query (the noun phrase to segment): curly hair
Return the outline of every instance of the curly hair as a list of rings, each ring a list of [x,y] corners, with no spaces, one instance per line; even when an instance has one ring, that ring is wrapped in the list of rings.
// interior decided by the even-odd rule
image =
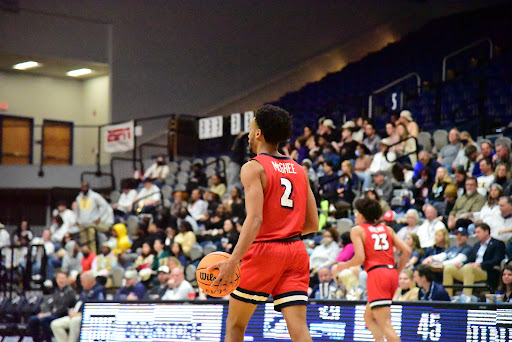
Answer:
[[[358,212],[361,213],[367,222],[372,224],[377,222],[382,216],[382,209],[379,202],[375,200],[372,200],[368,198],[360,198],[355,203],[355,207]]]
[[[255,119],[256,123],[261,130],[266,142],[273,144],[278,144],[287,140],[290,138],[292,127],[292,118],[289,113],[285,110],[276,106],[266,104],[258,109],[255,114]]]

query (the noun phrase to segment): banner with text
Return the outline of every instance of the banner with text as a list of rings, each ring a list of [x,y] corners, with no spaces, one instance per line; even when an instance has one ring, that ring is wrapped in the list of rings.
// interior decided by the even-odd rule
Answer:
[[[122,152],[133,150],[134,146],[134,121],[130,121],[121,124],[105,126],[104,128],[105,144],[105,151],[109,153]]]
[[[207,139],[218,138],[223,136],[223,116],[213,116],[215,117],[210,117],[199,119],[199,139],[202,140]]]

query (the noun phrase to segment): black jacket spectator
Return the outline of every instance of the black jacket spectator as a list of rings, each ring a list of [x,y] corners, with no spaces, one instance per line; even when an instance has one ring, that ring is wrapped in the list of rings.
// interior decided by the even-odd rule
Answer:
[[[480,266],[483,270],[487,272],[487,283],[491,288],[496,289],[497,287],[500,275],[500,271],[499,269],[501,262],[505,257],[505,246],[504,242],[490,237],[487,248],[483,256],[483,260]],[[473,247],[468,253],[467,256],[468,258],[466,262],[467,263],[475,262],[477,257],[477,253],[482,243],[478,242]],[[498,265],[498,269],[494,267]]]

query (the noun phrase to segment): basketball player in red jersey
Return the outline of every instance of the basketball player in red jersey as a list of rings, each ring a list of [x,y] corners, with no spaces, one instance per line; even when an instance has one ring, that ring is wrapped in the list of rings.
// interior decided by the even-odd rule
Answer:
[[[212,288],[230,286],[230,280],[235,278],[235,267],[241,260],[241,280],[239,286],[231,295],[227,320],[225,342],[243,341],[246,327],[258,304],[265,302],[270,294],[273,298],[275,310],[281,311],[286,321],[290,337],[294,342],[312,341],[306,321],[307,290],[309,283],[309,257],[304,244],[301,240],[302,235],[318,231],[318,214],[315,200],[306,175],[301,166],[293,160],[278,153],[278,144],[289,139],[292,126],[291,116],[284,109],[266,104],[255,112],[255,116],[251,123],[249,137],[249,147],[257,156],[245,164],[241,170],[241,180],[244,187],[247,216],[244,222],[238,242],[230,258],[209,268],[219,268],[219,275],[212,284]]]
[[[398,287],[398,275],[404,267],[408,260],[411,253],[410,248],[397,236],[392,228],[378,222],[382,215],[381,205],[377,201],[364,198],[356,201],[355,205],[356,211],[355,220],[356,226],[351,229],[351,237],[355,253],[352,259],[346,262],[338,263],[338,270],[341,271],[349,267],[363,265],[368,274],[367,281],[367,287],[368,302],[365,312],[365,321],[368,328],[372,333],[375,341],[384,341],[384,337],[390,342],[401,341],[391,324],[391,313],[390,308],[393,295]],[[393,246],[402,252],[397,268],[395,269]]]

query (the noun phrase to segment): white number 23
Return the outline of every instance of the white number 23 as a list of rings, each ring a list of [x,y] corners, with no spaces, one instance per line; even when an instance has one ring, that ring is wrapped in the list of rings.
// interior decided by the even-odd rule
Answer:
[[[389,245],[388,238],[387,234],[383,233],[379,234],[372,234],[371,236],[373,240],[374,238],[374,250],[379,251],[381,250],[384,251],[389,249]]]

